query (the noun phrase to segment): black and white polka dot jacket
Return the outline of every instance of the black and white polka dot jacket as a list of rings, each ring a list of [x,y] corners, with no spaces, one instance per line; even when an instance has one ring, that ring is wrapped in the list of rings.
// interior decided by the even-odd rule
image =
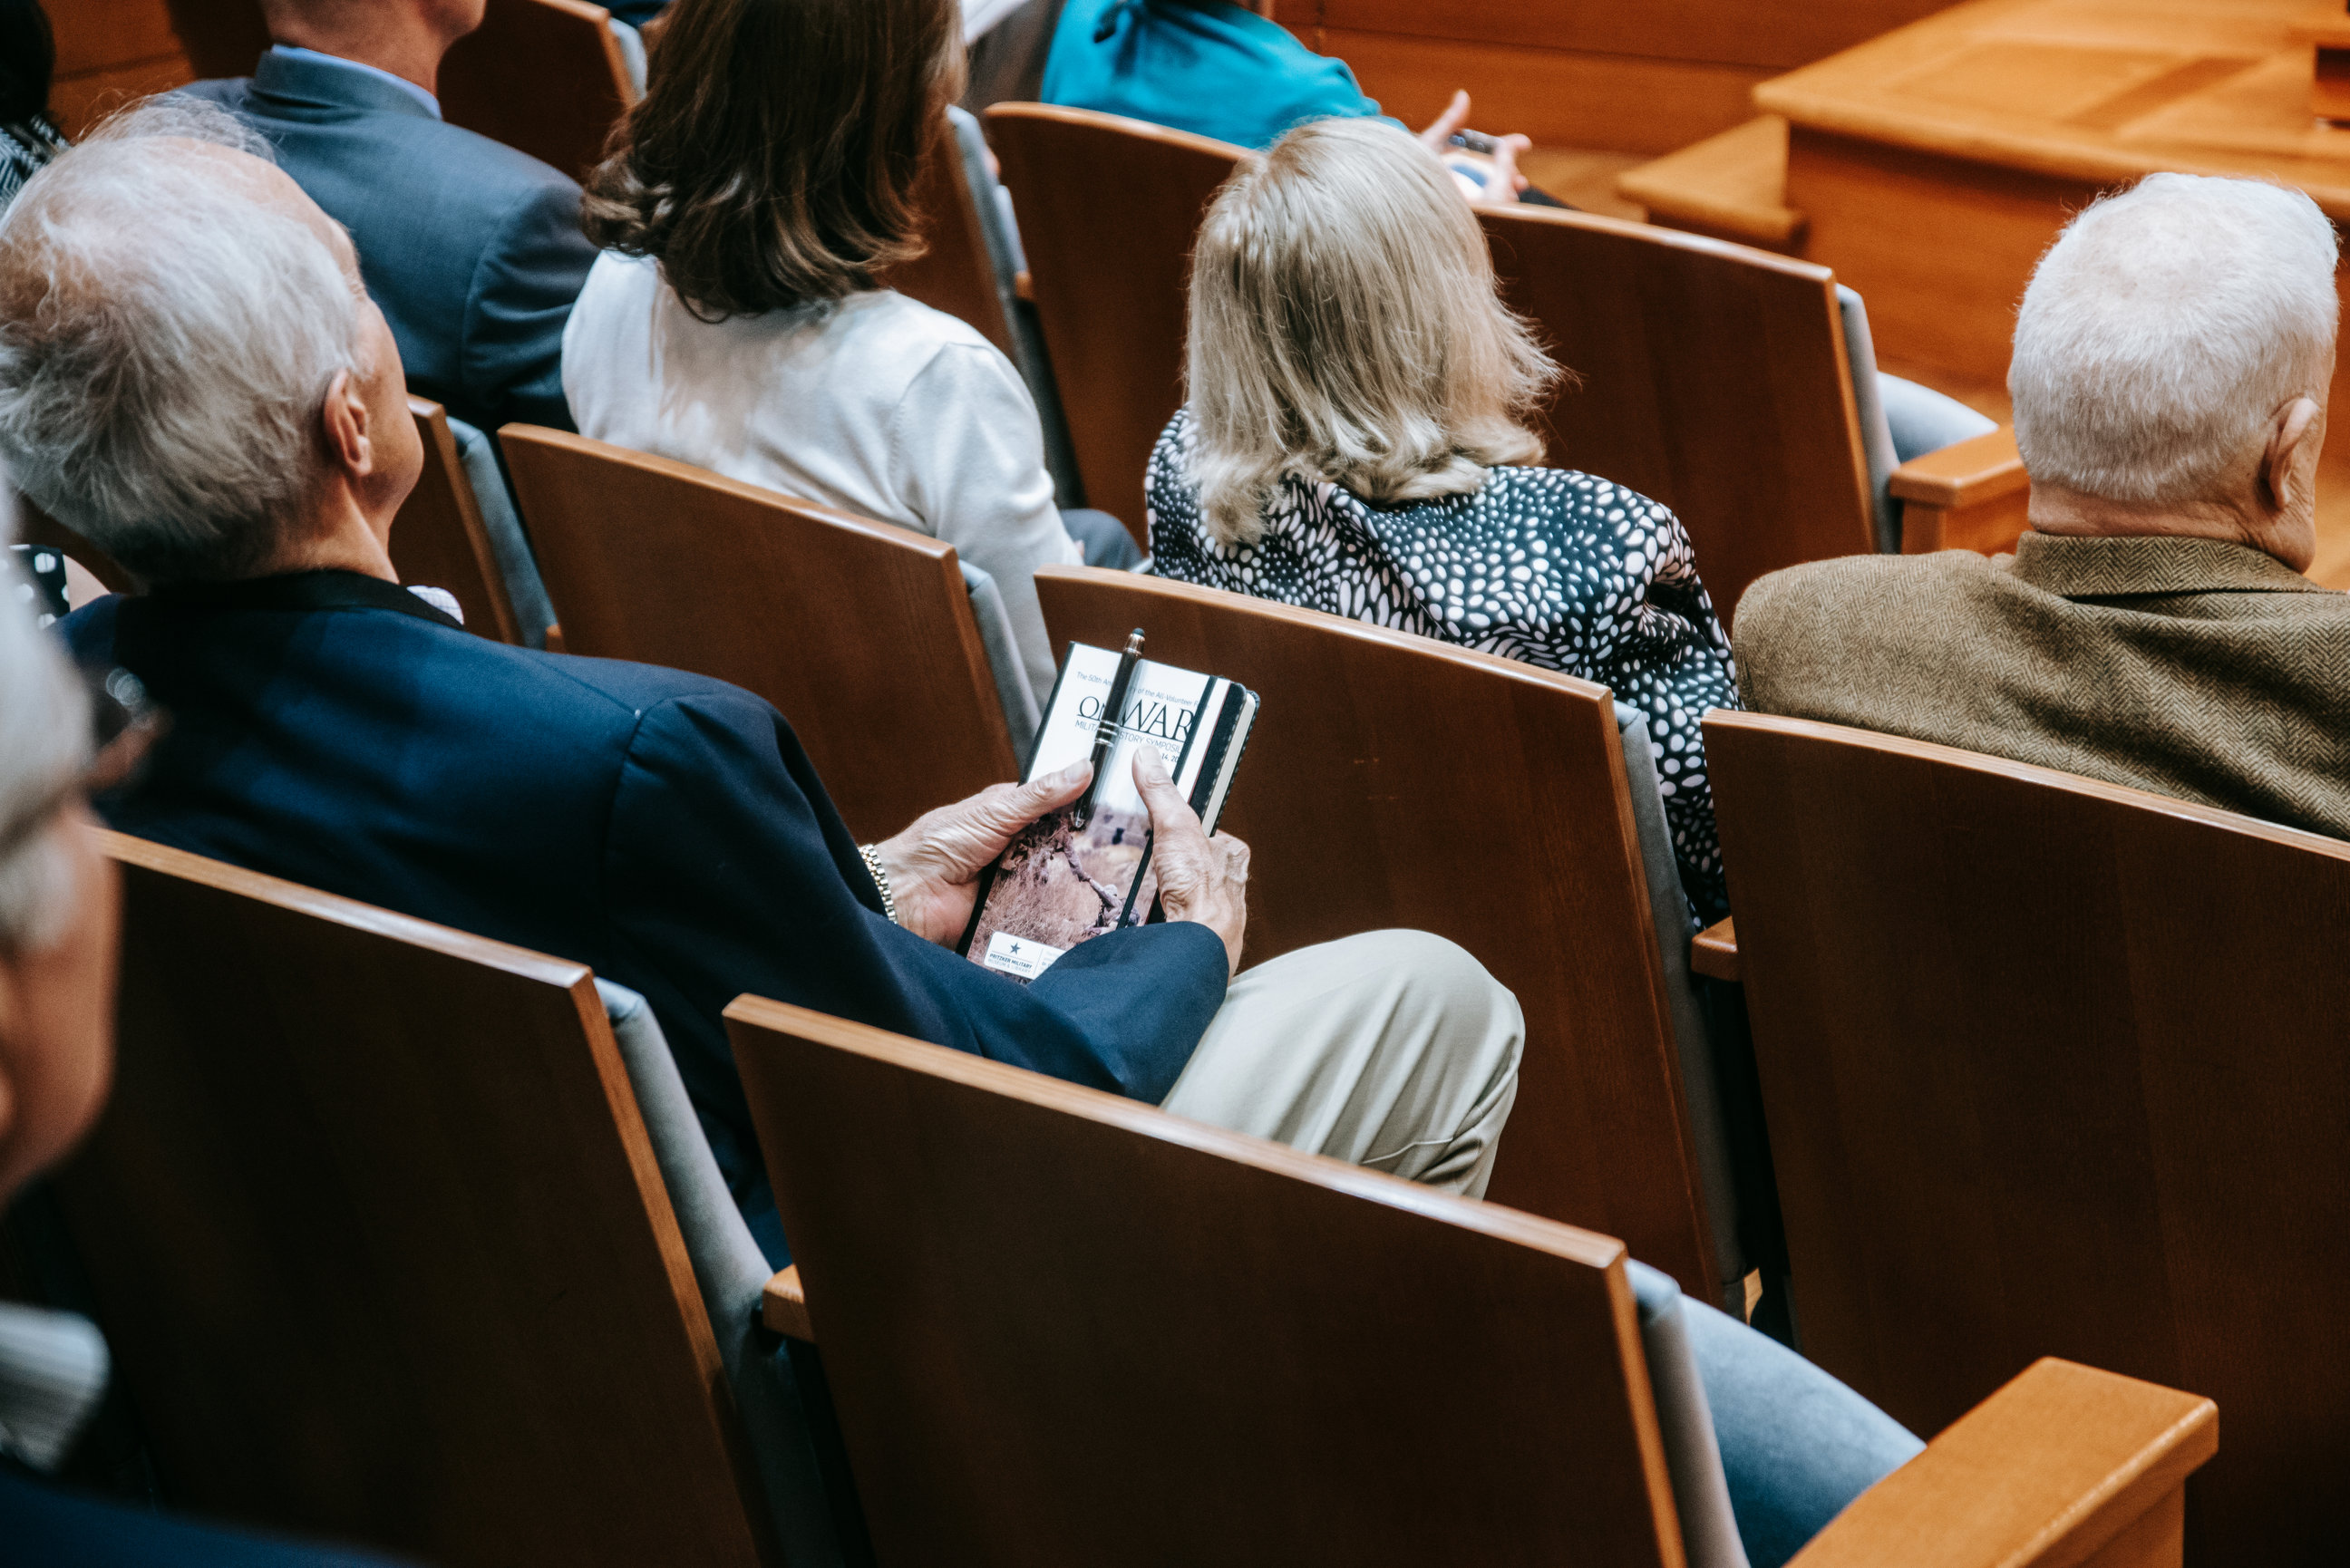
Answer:
[[[1679,521],[1662,504],[1585,472],[1533,467],[1496,466],[1476,493],[1383,510],[1336,485],[1291,476],[1273,503],[1254,545],[1227,548],[1209,534],[1181,462],[1193,426],[1183,410],[1159,439],[1149,464],[1146,498],[1154,568],[1158,575],[1414,632],[1587,679],[1646,712],[1683,884],[1699,916],[1709,922],[1728,912],[1700,722],[1709,708],[1738,706],[1731,648],[1696,571],[1691,545]]]

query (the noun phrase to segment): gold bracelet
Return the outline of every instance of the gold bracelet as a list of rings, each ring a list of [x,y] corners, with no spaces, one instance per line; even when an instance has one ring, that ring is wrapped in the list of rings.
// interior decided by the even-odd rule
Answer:
[[[901,926],[889,881],[881,865],[876,845],[859,846],[859,853],[879,892],[884,915],[893,924]]]

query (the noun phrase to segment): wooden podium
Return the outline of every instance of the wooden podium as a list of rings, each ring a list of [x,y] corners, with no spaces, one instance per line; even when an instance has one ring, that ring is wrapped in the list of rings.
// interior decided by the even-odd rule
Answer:
[[[2071,214],[2099,193],[2160,170],[2273,179],[2306,190],[2340,228],[2350,223],[2350,132],[2313,114],[2313,38],[2350,17],[2303,0],[1973,0],[1762,85],[1753,96],[1768,117],[1626,174],[1619,188],[1659,222],[1776,248],[1827,265],[1866,297],[1880,360],[2002,413],[2014,308],[2037,259]],[[2318,581],[2350,587],[2350,431],[2330,441],[2322,478]],[[2350,356],[2337,365],[2334,405],[2350,411]]]

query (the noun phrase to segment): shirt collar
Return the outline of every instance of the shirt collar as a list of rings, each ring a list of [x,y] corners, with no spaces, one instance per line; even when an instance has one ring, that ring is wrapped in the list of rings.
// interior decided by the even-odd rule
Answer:
[[[104,1394],[111,1361],[103,1337],[90,1321],[76,1314],[0,1303],[0,1453],[44,1472],[54,1469]]]
[[[331,68],[336,71],[352,73],[393,86],[419,105],[436,120],[443,118],[438,97],[412,82],[383,69],[363,62],[294,46],[275,44],[263,57],[265,64],[273,59],[293,65]]]
[[[2331,592],[2260,550],[2227,541],[2179,535],[2143,535],[2085,537],[2052,535],[2027,530],[2018,541],[2012,569],[2016,579],[2066,598],[2100,598],[2213,592]]]
[[[385,609],[426,619],[456,629],[461,623],[403,586],[360,573],[338,569],[323,569],[217,583],[182,583],[160,587],[129,602],[160,610],[303,611],[347,609]]]

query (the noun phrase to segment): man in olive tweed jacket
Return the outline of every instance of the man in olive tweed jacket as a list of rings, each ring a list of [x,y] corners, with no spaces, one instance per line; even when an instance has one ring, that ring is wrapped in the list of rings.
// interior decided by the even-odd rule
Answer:
[[[1750,710],[1861,727],[2037,763],[2350,839],[2350,599],[2302,576],[2315,556],[2314,483],[2335,329],[2334,231],[2305,195],[2259,183],[2162,175],[2086,210],[2043,258],[2020,311],[2011,381],[2019,445],[2032,480],[2031,524],[2013,556],[1989,559],[1970,552],[1825,561],[1765,576],[1743,596],[1735,621],[1740,691]]]

